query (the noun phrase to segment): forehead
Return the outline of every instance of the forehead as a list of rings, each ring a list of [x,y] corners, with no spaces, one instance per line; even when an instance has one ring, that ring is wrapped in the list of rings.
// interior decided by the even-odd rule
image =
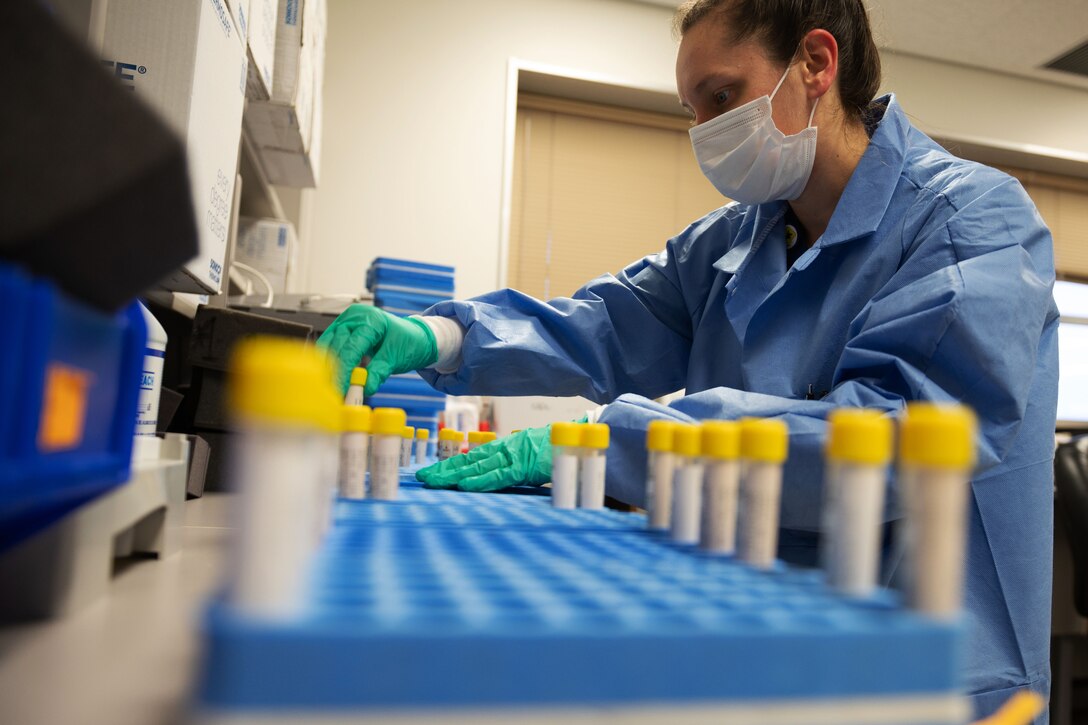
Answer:
[[[716,73],[752,72],[756,66],[769,63],[761,43],[750,37],[735,43],[726,21],[718,16],[708,16],[687,30],[681,40],[677,56],[676,69],[678,88],[682,94],[687,86],[694,87],[707,76]]]

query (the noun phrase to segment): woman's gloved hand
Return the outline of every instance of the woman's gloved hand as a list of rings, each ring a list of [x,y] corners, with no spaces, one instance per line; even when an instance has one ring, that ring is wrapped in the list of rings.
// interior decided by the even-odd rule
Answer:
[[[431,465],[419,470],[415,476],[428,487],[444,489],[456,488],[463,491],[483,492],[494,491],[517,485],[540,485],[551,480],[552,468],[552,453],[550,439],[550,426],[526,429],[475,448],[468,452]]]
[[[425,323],[411,318],[399,318],[370,305],[353,304],[337,317],[316,342],[318,346],[326,348],[335,355],[337,364],[336,383],[342,394],[347,392],[351,372],[364,357],[370,357],[365,395],[371,396],[390,375],[421,369],[433,364],[439,359],[435,335]]]

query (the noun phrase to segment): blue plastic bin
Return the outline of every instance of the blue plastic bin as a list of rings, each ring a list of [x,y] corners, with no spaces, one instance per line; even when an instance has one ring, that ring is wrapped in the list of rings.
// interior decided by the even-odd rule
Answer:
[[[0,264],[0,335],[4,339],[0,349],[0,550],[6,549],[81,504],[128,479],[133,435],[147,329],[137,303],[114,315],[97,311],[64,295],[48,282],[34,279],[12,266]]]

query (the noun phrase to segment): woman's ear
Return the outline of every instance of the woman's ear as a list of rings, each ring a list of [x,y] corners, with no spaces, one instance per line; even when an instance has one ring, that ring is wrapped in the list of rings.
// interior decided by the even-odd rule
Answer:
[[[804,84],[810,97],[821,97],[830,89],[837,75],[838,65],[838,47],[837,42],[831,33],[822,29],[815,29],[806,34],[801,43],[800,54]]]

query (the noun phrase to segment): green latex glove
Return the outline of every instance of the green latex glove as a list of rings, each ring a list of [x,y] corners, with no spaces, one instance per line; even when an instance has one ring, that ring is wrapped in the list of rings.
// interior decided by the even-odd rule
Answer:
[[[428,487],[444,489],[456,488],[463,491],[483,492],[499,490],[517,485],[540,485],[551,480],[552,466],[552,449],[550,441],[550,426],[526,429],[475,448],[468,452],[420,469],[415,476]]]
[[[390,375],[422,369],[435,363],[438,359],[437,341],[432,331],[419,320],[399,318],[370,305],[354,304],[341,313],[318,339],[317,346],[326,348],[335,356],[337,364],[336,383],[342,394],[346,393],[352,371],[364,357],[370,357],[364,395],[371,396]]]

